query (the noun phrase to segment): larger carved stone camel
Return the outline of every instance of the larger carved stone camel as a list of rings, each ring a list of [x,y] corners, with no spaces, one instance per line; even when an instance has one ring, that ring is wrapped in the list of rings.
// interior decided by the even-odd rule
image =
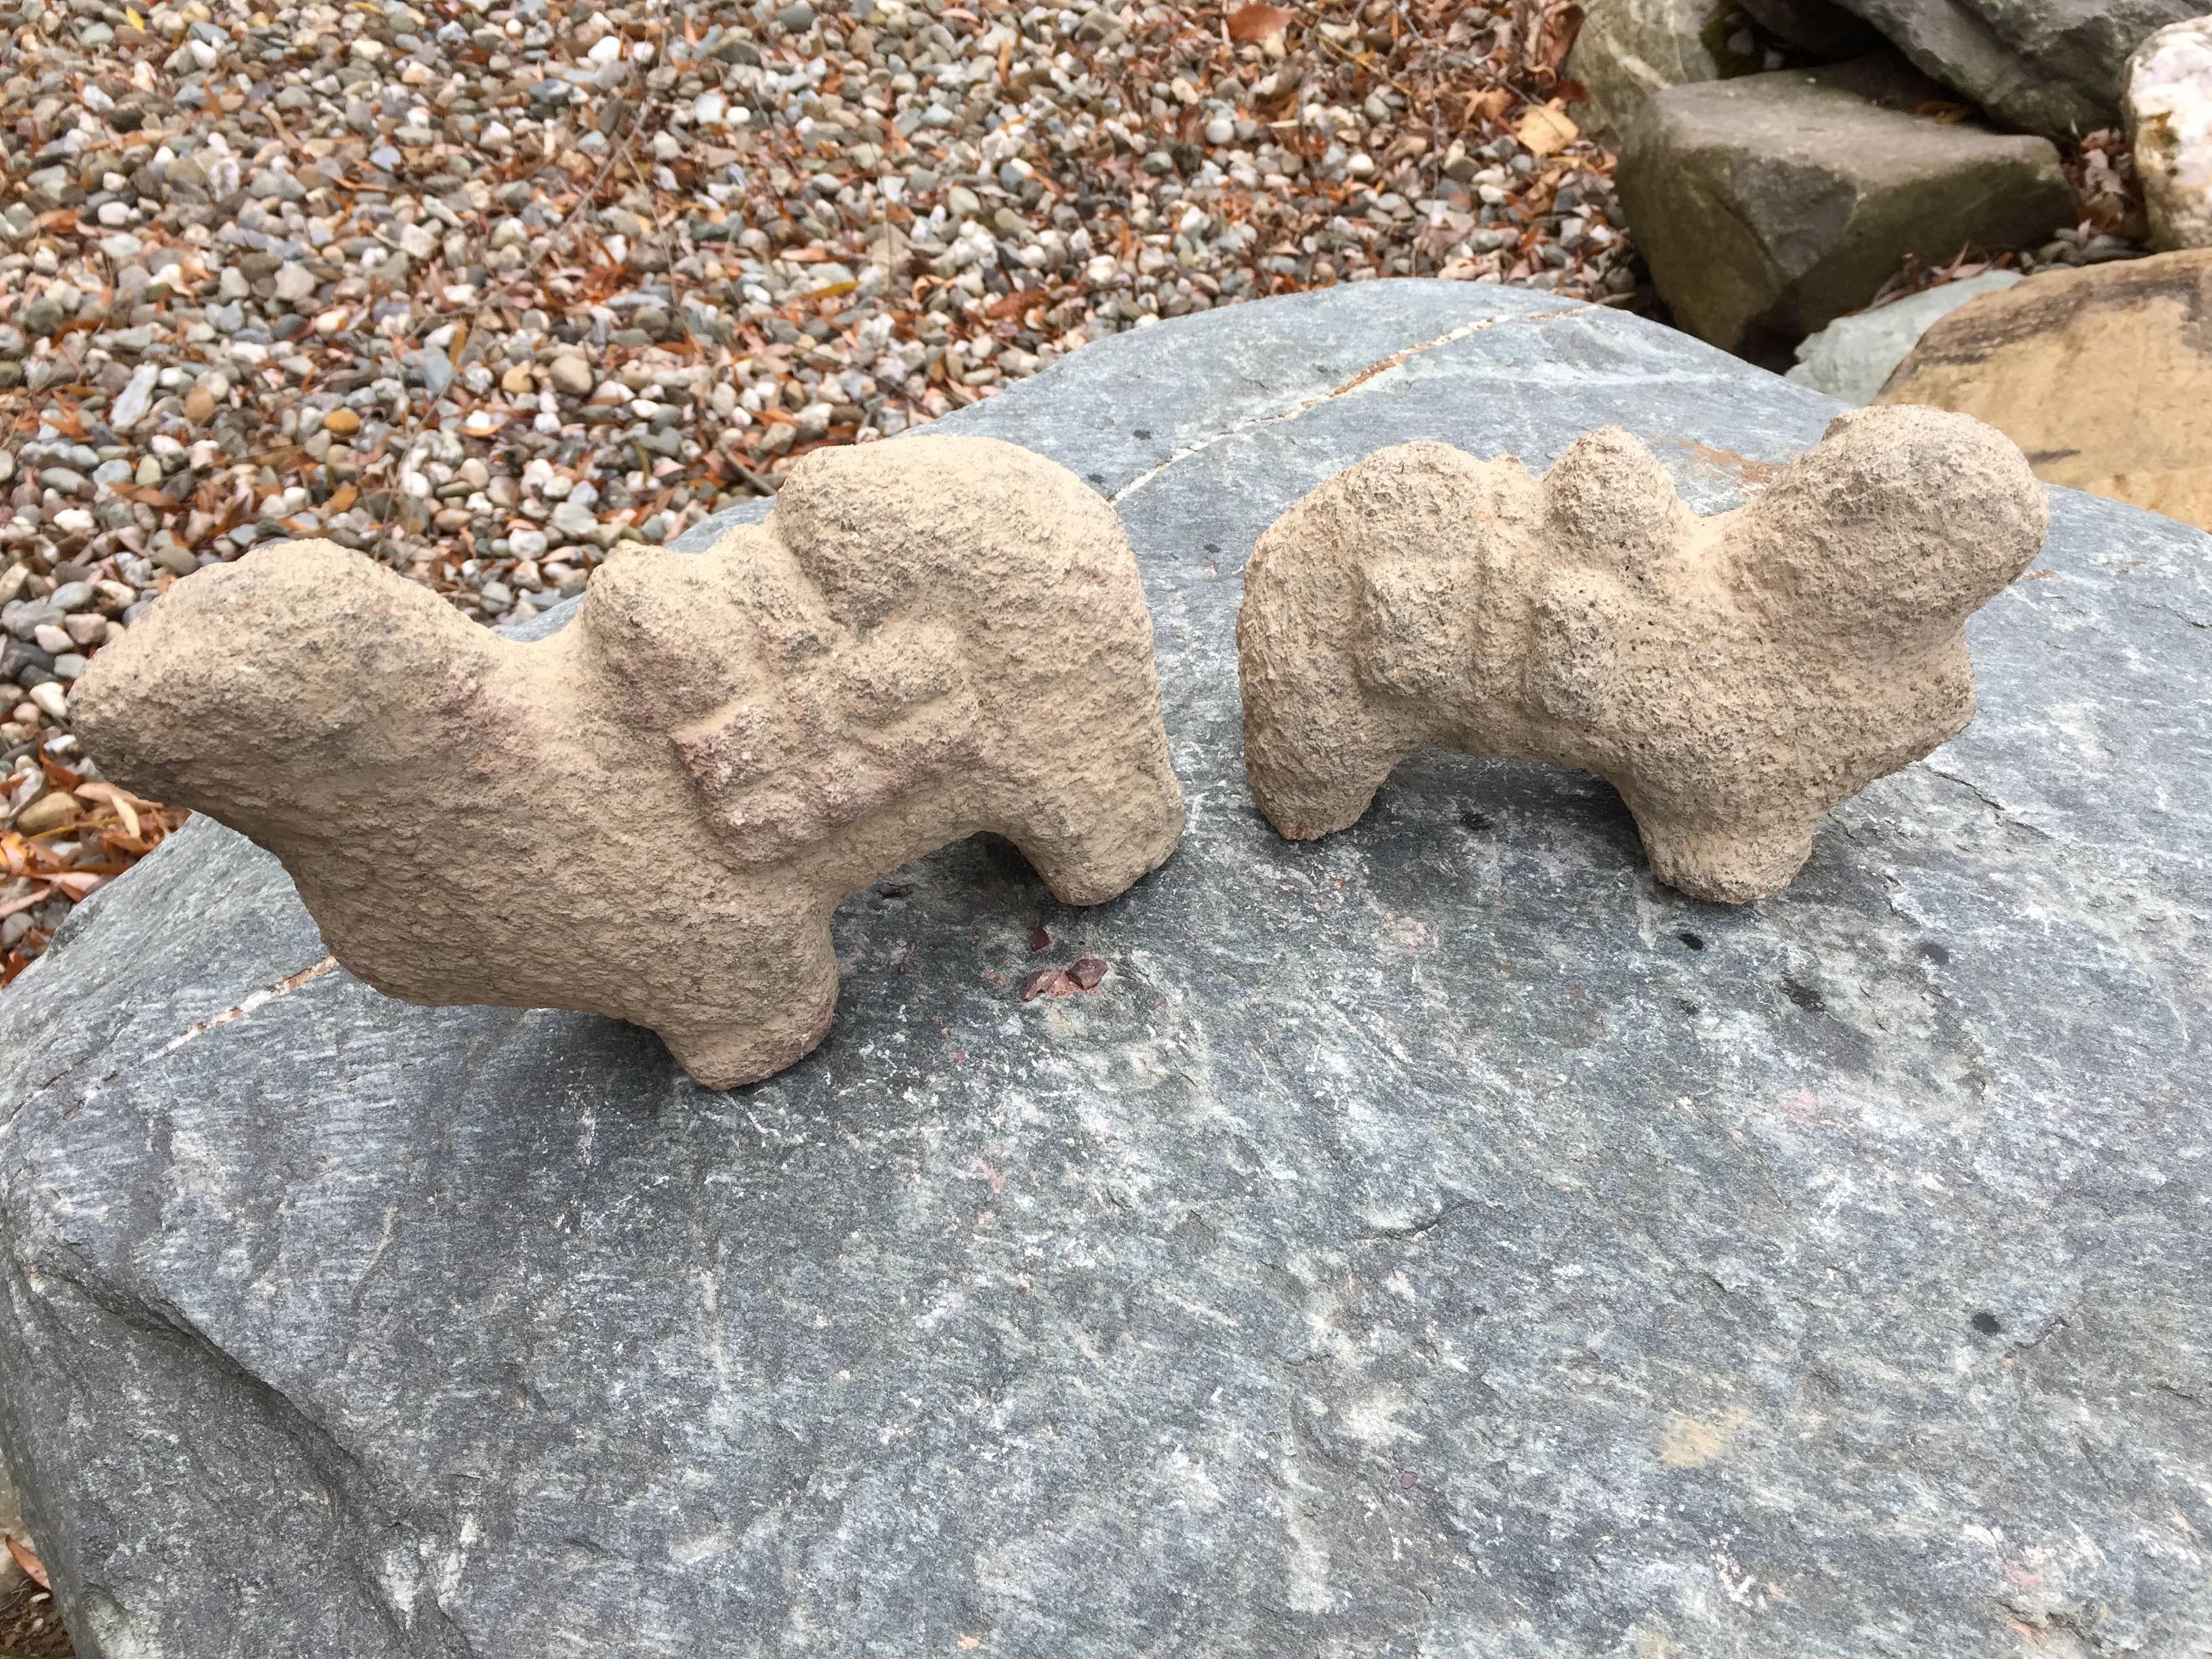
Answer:
[[[693,556],[653,548],[618,555],[597,573],[574,623],[540,642],[521,643],[474,625],[425,589],[328,541],[285,543],[188,577],[98,659],[77,693],[77,729],[103,769],[131,789],[210,814],[281,858],[339,963],[385,994],[421,1003],[485,1003],[600,1011],[655,1029],[699,1083],[721,1088],[762,1079],[805,1055],[829,1030],[838,986],[829,922],[839,899],[918,855],[984,829],[1009,836],[1065,902],[1109,900],[1170,856],[1184,822],[1160,714],[1150,619],[1133,556],[1112,508],[1065,468],[994,440],[927,437],[811,454],[794,466],[769,518]]]

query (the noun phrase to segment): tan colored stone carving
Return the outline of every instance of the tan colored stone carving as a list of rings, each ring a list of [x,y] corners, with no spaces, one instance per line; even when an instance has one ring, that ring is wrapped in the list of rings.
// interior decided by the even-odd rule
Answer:
[[[2043,492],[2014,446],[1979,422],[1934,410],[1884,409],[1849,412],[1745,507],[1710,518],[1692,515],[1652,454],[1617,428],[1587,434],[1538,482],[1515,459],[1484,462],[1437,442],[1385,449],[1328,481],[1272,526],[1250,558],[1238,629],[1248,770],[1261,810],[1286,837],[1312,839],[1352,825],[1397,763],[1424,747],[1552,763],[1596,771],[1617,787],[1638,821],[1656,875],[1695,896],[1740,903],[1780,891],[1804,863],[1822,813],[1963,730],[1976,705],[1963,622],[2027,566],[2046,531]]]
[[[191,576],[99,659],[77,694],[77,729],[100,766],[132,789],[212,814],[281,857],[339,963],[382,992],[414,1001],[599,1010],[655,1029],[700,1083],[722,1088],[764,1078],[808,1053],[829,1028],[838,986],[829,919],[841,898],[916,856],[983,829],[1008,836],[1065,902],[1107,901],[1170,856],[1184,821],[1160,714],[1150,616],[1114,510],[1063,467],[991,440],[934,437],[810,454],[793,469],[770,517],[692,556],[653,548],[618,555],[598,572],[571,626],[530,644],[480,629],[422,587],[326,541],[283,544]]]

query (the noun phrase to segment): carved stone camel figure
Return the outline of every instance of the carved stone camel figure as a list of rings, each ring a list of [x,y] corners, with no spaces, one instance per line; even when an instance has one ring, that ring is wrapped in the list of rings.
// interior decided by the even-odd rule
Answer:
[[[1009,836],[1061,900],[1088,905],[1117,895],[1171,854],[1184,820],[1160,714],[1150,616],[1114,510],[1066,469],[1009,444],[973,438],[929,437],[812,453],[796,465],[764,524],[732,529],[708,552],[625,551],[598,570],[573,623],[541,641],[521,643],[473,624],[428,590],[328,541],[285,543],[189,576],[99,658],[77,693],[77,728],[103,770],[137,792],[210,814],[281,858],[338,963],[383,993],[420,1003],[484,1003],[600,1011],[655,1029],[699,1083],[721,1088],[760,1079],[804,1056],[828,1030],[838,988],[829,921],[841,898],[917,856],[983,829]]]
[[[1746,506],[1710,518],[1692,515],[1652,454],[1618,428],[1592,432],[1572,445],[1539,483],[1516,460],[1480,461],[1440,442],[1386,448],[1328,480],[1285,513],[1261,539],[1248,565],[1237,632],[1249,776],[1262,811],[1285,837],[1312,839],[1352,825],[1397,763],[1424,747],[1557,763],[1595,771],[1616,787],[1636,818],[1656,876],[1698,897],[1741,903],[1780,891],[1806,861],[1824,812],[1962,731],[1976,709],[1964,622],[2027,566],[2046,534],[2045,497],[2017,448],[1990,426],[1931,408],[1890,407],[1849,412]]]

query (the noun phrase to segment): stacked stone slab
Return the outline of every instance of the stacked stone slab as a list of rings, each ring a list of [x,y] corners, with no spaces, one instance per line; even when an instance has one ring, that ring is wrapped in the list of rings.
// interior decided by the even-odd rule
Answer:
[[[1917,341],[1936,320],[1972,299],[2015,285],[2021,278],[2017,271],[1996,270],[1959,282],[1938,285],[1875,308],[1844,316],[1800,343],[1787,378],[1852,404],[1870,404]]]
[[[1596,0],[1589,8],[1564,68],[1584,89],[1587,100],[1577,116],[1588,129],[1609,137],[1617,135],[1652,94],[1674,85],[1720,79],[1755,71],[1760,64],[1732,44],[1737,34],[1733,26],[1734,0]]]
[[[1942,118],[1942,89],[1879,57],[1817,71],[1785,71],[1671,88],[1650,97],[1624,138],[1617,177],[1621,199],[1656,283],[1681,326],[1720,346],[1779,368],[1802,337],[1868,302],[1908,256],[1940,264],[1969,246],[1995,250],[2036,244],[2073,218],[2073,201],[2055,149],[2046,140]]]

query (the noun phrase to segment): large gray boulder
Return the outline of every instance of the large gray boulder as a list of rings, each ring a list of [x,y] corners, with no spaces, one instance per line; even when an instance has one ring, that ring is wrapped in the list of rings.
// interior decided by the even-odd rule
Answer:
[[[1269,520],[1334,471],[1385,444],[1429,436],[1544,466],[1585,428],[1625,422],[1711,511],[1816,438],[1838,405],[1643,320],[1524,292],[1385,283],[1237,308],[1108,340],[951,423],[1036,445],[1116,500],[1145,568],[1190,836],[1169,866],[1111,906],[1069,912],[1001,845],[956,846],[846,903],[836,920],[846,989],[825,1044],[775,1079],[728,1096],[689,1085],[654,1037],[595,1017],[390,1003],[335,969],[275,862],[202,822],[88,903],[0,1005],[0,1426],[85,1659],[540,1659],[546,1654],[1193,1656],[2187,1654],[2212,1640],[2212,1134],[2204,1084],[2212,897],[2212,540],[2130,508],[2057,491],[2045,556],[1973,622],[1984,713],[1963,737],[1838,811],[1786,896],[1743,910],[1700,906],[1651,882],[1620,801],[1589,776],[1440,755],[1407,765],[1357,828],[1310,845],[1278,840],[1244,787],[1232,638],[1242,561]],[[1113,964],[1095,995],[1020,1001],[1024,974],[1088,954]]]
[[[1811,71],[1782,71],[1668,89],[1648,98],[1623,137],[1616,177],[1621,203],[1657,289],[1683,327],[1756,362],[1783,368],[1796,342],[1841,315],[1864,307],[1909,255],[1939,264],[1970,246],[1995,251],[2039,243],[2074,218],[2074,202],[2054,148],[2047,142],[1915,112],[1938,91],[1892,58],[1876,58]]]
[[[2128,60],[2134,49],[2160,27],[2203,14],[2206,0],[1838,0],[1840,4],[1877,27],[1923,71],[1978,103],[2002,125],[2058,139],[2118,125]]]

